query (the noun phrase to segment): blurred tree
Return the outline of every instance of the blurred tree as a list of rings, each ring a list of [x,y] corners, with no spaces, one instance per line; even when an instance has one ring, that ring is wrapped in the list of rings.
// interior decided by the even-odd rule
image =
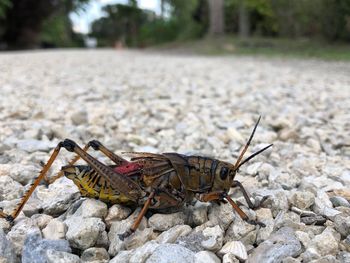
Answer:
[[[39,46],[40,42],[40,34],[42,30],[43,23],[50,17],[55,14],[59,13],[64,16],[68,16],[69,12],[80,8],[90,0],[11,0],[11,7],[6,10],[4,21],[4,31],[2,37],[8,48],[34,48]]]
[[[153,11],[141,9],[137,7],[137,2],[130,2],[126,5],[122,4],[109,5],[103,8],[107,15],[93,22],[91,36],[96,37],[100,46],[113,46],[116,41],[121,41],[128,46],[136,46],[141,47],[177,40],[185,40],[191,38],[199,38],[203,33],[203,25],[207,25],[206,12],[206,0],[163,0],[162,4],[167,13],[162,16],[157,16]]]
[[[139,43],[140,27],[149,20],[156,15],[152,12],[146,11],[141,9],[137,7],[137,1],[129,1],[129,4],[126,5],[122,4],[108,5],[103,8],[104,12],[108,15],[99,19],[93,22],[91,36],[95,37],[99,40],[99,45],[113,46],[115,42],[120,41],[130,46],[137,46]]]
[[[224,33],[224,0],[208,0],[209,12],[209,32],[208,30],[209,35],[223,35]]]

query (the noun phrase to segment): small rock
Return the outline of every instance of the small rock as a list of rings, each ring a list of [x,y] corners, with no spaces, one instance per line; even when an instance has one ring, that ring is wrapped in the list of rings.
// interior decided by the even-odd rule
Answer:
[[[45,253],[46,255],[46,261],[41,261],[44,263],[44,262],[51,263],[81,263],[81,262],[80,258],[76,255],[69,253],[61,251],[56,251],[51,249],[47,249]],[[34,261],[34,262],[39,263],[38,261]]]
[[[311,247],[307,248],[305,252],[301,254],[301,258],[303,259],[303,262],[311,262],[313,260],[319,259],[321,256],[315,248],[314,248]]]
[[[204,250],[201,243],[206,239],[202,231],[192,231],[191,233],[185,236],[181,236],[177,239],[175,243],[187,248],[196,253],[200,251]]]
[[[269,239],[261,243],[249,256],[247,263],[262,262],[280,262],[284,258],[290,256],[294,256],[298,255],[301,251],[301,245],[294,232],[292,228],[288,227],[283,227],[275,233],[271,235]]]
[[[137,229],[131,236],[126,239],[125,238],[124,245],[127,250],[128,250],[139,247],[144,244],[152,238],[153,234],[153,229],[151,228],[146,228],[142,230]]]
[[[20,198],[23,196],[24,188],[23,186],[15,181],[9,176],[0,176],[0,201],[7,200],[11,200]]]
[[[286,226],[290,227],[294,229],[299,229],[300,227],[300,216],[292,212],[287,212],[281,211],[281,212],[277,214],[276,219],[275,217],[274,229],[278,229],[282,227]]]
[[[145,262],[150,256],[160,245],[154,241],[150,241],[135,250],[129,260],[129,263],[134,263]]]
[[[190,226],[186,225],[179,225],[175,226],[166,231],[162,232],[156,239],[157,242],[161,244],[166,243],[174,243],[178,237],[185,236],[189,234],[192,230],[192,229]]]
[[[23,248],[22,257],[22,263],[43,262],[47,262],[48,260],[46,252],[49,250],[61,251],[70,253],[71,251],[68,241],[64,240],[50,240],[42,239],[40,232],[39,230],[29,233],[25,240]]]
[[[272,210],[271,211],[274,217],[276,217],[279,212],[284,211],[288,211],[289,209],[289,204],[286,191],[276,190],[278,191],[274,191],[262,192],[261,195],[264,196],[269,196],[264,203],[263,206],[268,208]]]
[[[33,165],[27,165],[17,164],[11,166],[9,171],[7,175],[9,175],[11,178],[20,183],[23,185],[25,185],[27,184],[34,179],[36,175],[37,176],[40,170],[39,167],[37,167]]]
[[[108,236],[110,243],[109,249],[108,251],[110,255],[114,256],[120,251],[125,249],[125,246],[124,241],[120,240],[119,236],[117,235],[122,234],[128,230],[133,223],[134,221],[137,217],[140,211],[139,207],[138,209],[135,210],[133,214],[126,219],[125,220],[113,222],[111,226],[109,231]],[[147,227],[147,221],[145,217],[143,217],[137,231],[132,234],[134,235],[140,233],[139,231],[141,231]]]
[[[109,255],[105,248],[92,247],[94,248],[89,248],[85,250],[84,251],[81,256],[81,260],[84,262],[108,263],[109,261]]]
[[[200,204],[199,200],[195,205],[192,211],[192,221],[194,226],[198,226],[203,224],[208,221],[208,206],[205,204]]]
[[[234,222],[230,225],[226,232],[224,241],[227,242],[233,240],[239,240],[243,238],[256,229],[257,228],[253,225],[248,223],[240,218],[241,217],[236,217]]]
[[[195,258],[194,263],[219,263],[221,262],[219,258],[212,252],[208,251],[201,251],[195,254]]]
[[[67,225],[68,229],[66,234],[66,238],[70,243],[72,247],[84,250],[95,245],[96,242],[101,233],[105,230],[105,226],[100,218],[86,218],[72,217],[64,222]]]
[[[75,216],[80,216],[84,218],[93,217],[102,218],[106,216],[107,214],[107,205],[101,201],[89,198],[84,201],[74,215]]]
[[[350,235],[350,216],[346,217],[341,215],[336,215],[334,218],[334,226],[337,231],[344,237]]]
[[[203,230],[203,234],[206,238],[207,239],[201,242],[202,247],[208,250],[215,251],[216,251],[222,247],[224,235],[224,231],[222,230],[220,226],[216,225],[218,226],[212,227],[208,227]]]
[[[185,221],[185,217],[183,213],[181,212],[177,212],[179,213],[165,214],[155,214],[150,217],[148,221],[150,227],[151,227],[155,230],[159,231],[163,231],[167,230],[176,225],[183,225]]]
[[[43,230],[43,234],[44,238],[49,239],[64,239],[67,229],[66,225],[61,221],[58,219],[52,219]]]
[[[295,234],[303,246],[305,248],[309,247],[310,242],[311,240],[308,234],[304,232],[300,231],[296,231]]]
[[[300,260],[290,257],[288,257],[284,259],[283,258],[282,263],[300,263]]]
[[[301,180],[299,177],[293,175],[286,172],[276,172],[269,175],[269,181],[271,181],[280,185],[281,185],[284,190],[290,190],[297,187],[300,184]]]
[[[334,257],[336,256],[331,255],[328,255],[324,256],[319,259],[313,260],[312,263],[339,263],[339,261]]]
[[[7,238],[12,244],[15,250],[15,252],[19,257],[22,253],[22,251],[24,243],[28,234],[28,233],[35,232],[40,232],[40,231],[35,224],[33,220],[26,218],[20,221],[12,227],[11,231],[7,234]]]
[[[262,222],[267,226],[263,227],[260,227],[257,231],[256,239],[256,243],[259,244],[264,241],[267,240],[273,231],[274,229],[274,220],[272,219],[267,219],[263,220],[258,220]]]
[[[108,211],[108,213],[106,217],[105,216],[105,221],[108,229],[109,227],[110,229],[111,224],[116,221],[120,221],[127,218],[131,213],[131,209],[127,207],[118,204],[114,204]]]
[[[39,151],[48,152],[52,149],[57,145],[57,143],[50,141],[45,141],[33,139],[26,139],[22,140],[18,140],[16,144],[17,149],[18,149],[31,153]]]
[[[338,250],[338,240],[335,238],[331,229],[327,227],[320,235],[316,235],[311,241],[310,247],[312,247],[316,249],[321,256],[327,255],[330,254],[335,254]]]
[[[212,205],[209,209],[208,216],[211,226],[219,225],[222,229],[226,230],[235,218],[239,217],[239,216],[235,214],[233,210],[231,205],[228,203],[226,204],[220,204],[222,205],[212,204]]]
[[[267,239],[271,234],[273,230],[274,226],[274,222],[271,210],[266,208],[261,208],[256,211],[257,220],[265,224],[267,226],[265,227],[261,227],[257,230],[256,243],[259,244]]]
[[[273,218],[271,210],[267,208],[261,208],[257,210],[256,211],[257,220],[259,221],[263,221],[262,222],[265,220],[272,220]]]
[[[327,219],[325,217],[318,215],[314,215],[316,216],[306,216],[301,218],[301,222],[307,225],[324,225]]]
[[[195,254],[190,250],[186,248],[179,245],[173,244],[162,244],[157,247],[149,258],[147,259],[146,263],[160,263],[158,262],[167,263],[178,262],[189,263],[193,263],[195,259]]]
[[[338,253],[338,258],[340,262],[341,263],[345,263],[350,262],[350,253],[342,251]]]
[[[340,196],[332,196],[334,197],[330,197],[330,201],[331,201],[334,207],[344,206],[345,207],[350,207],[350,203],[344,198]]]
[[[11,227],[10,221],[9,223],[6,219],[2,218],[0,218],[0,230],[1,228],[4,232],[8,233],[10,231]]]
[[[222,263],[240,263],[240,260],[235,257],[232,253],[228,253],[224,255],[222,261]]]
[[[317,192],[317,197],[315,198],[315,202],[313,206],[313,211],[317,214],[323,215],[324,216],[332,220],[336,215],[340,214],[341,213],[337,210],[332,208],[332,204],[328,196],[324,191],[320,190],[318,191]]]
[[[54,215],[58,215],[65,211],[80,197],[80,193],[78,189],[72,182],[72,181],[63,177],[51,184],[47,187],[39,185],[36,189],[36,195],[42,203],[42,207],[45,214]]]
[[[6,260],[3,262],[8,263],[15,263],[16,261],[16,255],[13,247],[6,237],[6,236],[2,229],[0,227],[0,263],[2,258],[3,258]]]
[[[307,191],[301,192],[297,191],[299,192],[294,193],[292,196],[290,201],[291,203],[292,204],[300,209],[304,210],[307,209],[313,205],[315,201],[315,197],[313,193]]]
[[[71,116],[71,120],[74,125],[78,125],[85,124],[88,122],[88,115],[86,111],[84,110],[80,111],[78,111],[73,113]]]
[[[244,261],[247,260],[248,257],[246,249],[242,242],[238,241],[232,241],[227,243],[218,251],[218,255],[221,256],[222,256],[229,253],[233,254],[234,256],[240,260]]]
[[[228,127],[227,132],[226,130],[226,135],[228,138],[228,139],[236,142],[236,141],[240,143],[244,143],[245,141],[245,140],[242,135],[238,130],[233,127]]]
[[[124,251],[119,251],[117,255],[112,259],[108,262],[111,263],[122,263],[129,262],[130,259],[133,254],[134,250],[130,250],[126,251],[122,250]]]
[[[53,218],[52,216],[44,214],[36,214],[31,217],[31,218],[40,229],[44,229]]]
[[[108,249],[110,244],[108,237],[108,235],[106,231],[102,231],[97,239],[95,246],[98,247],[102,247]]]

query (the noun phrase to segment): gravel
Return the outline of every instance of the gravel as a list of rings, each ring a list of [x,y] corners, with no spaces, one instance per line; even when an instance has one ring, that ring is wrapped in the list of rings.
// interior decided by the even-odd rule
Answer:
[[[253,226],[241,220],[228,204],[206,204],[196,201],[176,213],[147,215],[133,236],[122,241],[117,237],[130,226],[140,210],[117,205],[111,207],[97,200],[81,200],[78,189],[68,178],[61,178],[49,186],[39,186],[11,227],[0,218],[0,262],[58,262],[59,257],[68,262],[140,262],[297,262],[346,262],[350,257],[350,234],[349,229],[350,207],[350,63],[275,59],[245,57],[215,57],[174,55],[133,51],[95,50],[57,50],[48,52],[1,53],[0,60],[0,206],[9,213],[30,185],[58,142],[68,137],[83,145],[93,139],[99,140],[115,152],[134,151],[196,153],[234,163],[240,149],[247,139],[259,115],[262,119],[247,155],[271,143],[273,147],[241,168],[235,179],[241,182],[250,194],[253,202],[259,202],[263,196],[269,196],[260,209],[253,210],[240,206],[252,218],[264,222],[267,227]],[[71,158],[73,154],[62,151],[48,175],[52,176]],[[236,189],[232,192],[233,198],[245,204],[241,192]],[[107,161],[100,153],[92,153],[103,161]]]

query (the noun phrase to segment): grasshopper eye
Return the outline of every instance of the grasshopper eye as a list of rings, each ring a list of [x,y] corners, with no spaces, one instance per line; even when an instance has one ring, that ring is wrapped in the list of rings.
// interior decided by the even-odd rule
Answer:
[[[227,178],[228,174],[228,168],[226,167],[222,167],[220,171],[220,176],[221,180],[225,180]]]

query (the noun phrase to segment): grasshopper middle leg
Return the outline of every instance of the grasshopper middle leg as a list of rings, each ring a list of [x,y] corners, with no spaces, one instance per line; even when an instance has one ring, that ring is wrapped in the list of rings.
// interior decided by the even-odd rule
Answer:
[[[222,191],[217,191],[219,192],[211,192],[206,194],[202,194],[199,196],[199,200],[205,202],[213,201],[218,200],[222,200],[226,199],[231,205],[236,212],[238,213],[241,218],[250,224],[257,225],[259,225],[265,227],[265,224],[261,222],[254,220],[249,219],[249,217],[239,207],[231,198],[226,192]]]

